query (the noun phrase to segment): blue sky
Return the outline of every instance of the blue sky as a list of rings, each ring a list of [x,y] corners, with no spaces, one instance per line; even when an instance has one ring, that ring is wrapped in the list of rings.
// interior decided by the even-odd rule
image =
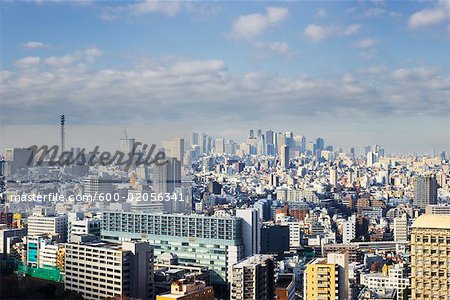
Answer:
[[[72,126],[136,126],[136,136],[176,126],[206,131],[218,135],[241,138],[248,127],[281,130],[290,129],[308,137],[325,136],[331,142],[344,145],[375,143],[390,145],[399,151],[405,151],[406,144],[420,152],[431,148],[446,149],[450,143],[450,54],[450,1],[396,1],[226,2],[133,2],[3,1],[1,5],[2,112],[1,117],[2,134],[5,145],[26,143],[31,137],[24,133],[19,139],[11,133],[19,126],[35,127],[52,125],[60,112],[66,113]],[[87,142],[80,128],[75,144]]]

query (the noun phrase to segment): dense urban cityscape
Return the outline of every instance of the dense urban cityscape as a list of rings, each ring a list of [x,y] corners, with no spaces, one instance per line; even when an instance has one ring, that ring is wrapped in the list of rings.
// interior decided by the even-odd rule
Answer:
[[[367,0],[333,1],[63,0],[0,0],[0,299],[176,300],[450,300],[450,0],[406,1]]]
[[[161,142],[167,163],[150,166],[134,163],[128,172],[122,165],[82,164],[76,162],[67,166],[49,166],[49,154],[38,167],[28,160],[38,158],[36,149],[16,148],[3,150],[2,169],[1,251],[3,267],[17,276],[40,278],[63,285],[65,291],[86,299],[101,299],[126,297],[144,299],[449,299],[450,237],[450,203],[449,157],[444,151],[435,156],[393,156],[380,145],[343,149],[329,145],[321,138],[310,139],[292,132],[248,130],[246,141],[239,142],[196,132],[187,137],[177,137]],[[117,141],[121,152],[141,154],[140,143],[126,136]],[[65,148],[64,124],[61,123],[61,149]],[[67,150],[76,157],[81,148]]]

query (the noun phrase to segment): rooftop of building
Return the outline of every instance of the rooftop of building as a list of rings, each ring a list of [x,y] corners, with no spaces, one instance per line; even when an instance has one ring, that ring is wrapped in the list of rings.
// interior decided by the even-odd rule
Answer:
[[[240,267],[253,266],[264,262],[268,259],[273,259],[273,256],[269,255],[255,254],[240,261],[233,266],[234,267]]]
[[[67,243],[67,245],[77,245],[89,247],[99,248],[118,251],[122,251],[125,252],[130,250],[125,248],[127,247],[124,247],[124,244],[136,244],[140,242],[124,242],[120,243],[104,241],[94,240],[92,241],[87,241],[78,243],[78,242]]]
[[[442,229],[446,229],[450,230],[450,214],[443,214],[439,215],[433,214],[423,214],[413,223],[412,228],[423,228]]]
[[[294,280],[295,279],[294,274],[280,274],[277,279],[276,284],[276,288],[287,288]]]

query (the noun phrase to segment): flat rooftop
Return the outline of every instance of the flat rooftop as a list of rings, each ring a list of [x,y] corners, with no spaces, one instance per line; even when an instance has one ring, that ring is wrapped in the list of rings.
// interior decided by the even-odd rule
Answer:
[[[450,230],[450,214],[424,214],[422,215],[416,219],[412,226],[412,228],[420,228],[441,229],[445,229]]]

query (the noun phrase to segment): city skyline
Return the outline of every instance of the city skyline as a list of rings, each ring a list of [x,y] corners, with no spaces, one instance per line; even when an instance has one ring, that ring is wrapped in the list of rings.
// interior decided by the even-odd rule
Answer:
[[[203,130],[190,130],[173,125],[169,128],[164,128],[155,133],[151,131],[156,127],[141,125],[128,127],[105,125],[88,126],[84,125],[72,125],[66,127],[67,142],[66,147],[93,147],[98,146],[104,150],[114,151],[120,148],[120,139],[124,138],[125,130],[129,137],[143,143],[155,143],[162,147],[164,141],[177,137],[184,137],[187,146],[191,132],[204,133],[216,140],[224,137],[226,141],[233,141],[238,144],[246,141],[247,133],[251,128],[239,130],[226,130],[220,133]],[[264,133],[268,130],[284,133],[289,131],[296,135],[304,135],[308,142],[313,142],[320,137],[325,139],[327,145],[333,145],[335,149],[342,148],[345,153],[351,148],[355,148],[356,153],[364,153],[364,146],[383,145],[386,149],[388,154],[395,155],[425,155],[436,156],[442,151],[449,152],[449,145],[444,141],[440,143],[432,143],[430,139],[436,136],[432,133],[425,135],[422,143],[412,143],[404,137],[388,144],[380,142],[388,134],[380,130],[376,131],[376,135],[361,137],[355,141],[353,134],[357,134],[357,129],[349,133],[347,139],[333,135],[333,131],[322,131],[320,127],[309,134],[304,131],[297,131],[289,128],[280,130],[272,128],[265,128],[253,127],[254,130],[261,129]],[[13,148],[27,148],[33,145],[60,145],[60,129],[58,124],[54,125],[36,126],[31,127],[25,126],[13,126],[14,130],[7,131],[3,127],[1,131],[2,141],[0,145],[0,149]],[[391,136],[396,135],[391,132]],[[46,135],[42,136],[43,131]]]
[[[385,145],[395,153],[428,153],[450,149],[450,89],[449,64],[446,51],[450,37],[449,25],[450,7],[447,1],[407,3],[375,1],[363,2],[314,3],[272,2],[241,3],[237,6],[224,2],[211,3],[151,2],[37,2],[2,2],[2,27],[17,28],[13,31],[2,30],[2,77],[0,133],[3,147],[25,146],[39,134],[51,131],[59,113],[68,115],[67,144],[87,146],[99,141],[107,147],[117,146],[109,136],[91,133],[113,131],[118,139],[126,125],[136,138],[159,140],[191,130],[201,131],[203,127],[211,135],[243,140],[243,128],[291,130],[310,138],[322,136],[333,144],[345,147],[377,143]]]
[[[416,1],[361,0],[337,1],[57,0],[0,0],[0,265],[0,299],[299,300],[411,300],[450,299],[450,59],[450,0]]]

